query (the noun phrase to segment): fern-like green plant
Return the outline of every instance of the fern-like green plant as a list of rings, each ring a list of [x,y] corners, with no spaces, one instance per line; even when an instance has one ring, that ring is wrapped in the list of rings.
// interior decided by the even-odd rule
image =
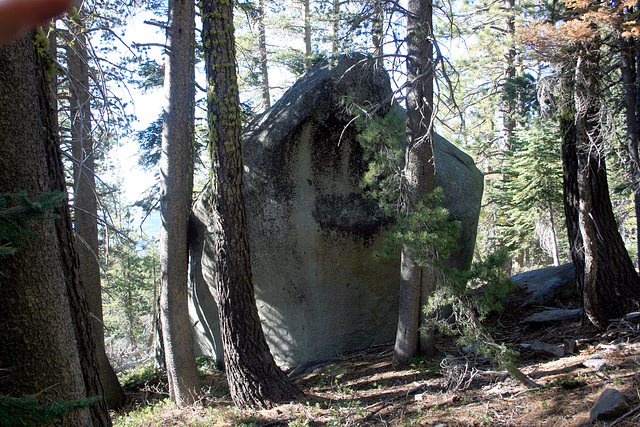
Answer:
[[[32,225],[34,221],[44,221],[56,218],[50,212],[55,208],[60,205],[65,196],[64,192],[57,191],[49,193],[43,193],[32,197],[28,196],[26,192],[21,192],[16,194],[0,193],[0,255],[10,255],[16,251],[16,246],[34,235]]]
[[[96,396],[76,401],[69,401],[57,400],[48,402],[40,403],[34,395],[27,395],[17,398],[4,395],[0,395],[0,426],[34,426],[58,419],[67,413],[88,407],[95,402],[99,401],[102,397]]]

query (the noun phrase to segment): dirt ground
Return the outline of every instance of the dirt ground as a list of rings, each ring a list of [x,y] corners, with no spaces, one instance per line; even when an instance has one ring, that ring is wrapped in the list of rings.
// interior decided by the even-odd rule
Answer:
[[[295,380],[306,394],[302,400],[260,411],[237,413],[232,419],[228,417],[216,425],[273,426],[545,426],[575,426],[590,425],[590,411],[601,393],[608,388],[614,388],[626,396],[629,409],[623,416],[605,421],[596,421],[594,425],[640,426],[640,325],[634,320],[614,322],[607,332],[599,332],[582,320],[535,327],[521,323],[521,319],[541,308],[534,308],[524,311],[516,307],[511,307],[487,323],[496,341],[503,342],[520,353],[517,366],[542,387],[531,391],[502,372],[493,371],[489,361],[464,353],[450,338],[440,337],[437,346],[441,353],[437,358],[416,361],[409,370],[395,370],[391,364],[392,345],[381,346],[342,356],[334,363],[321,366]],[[526,345],[537,341],[560,346],[567,340],[576,340],[578,347],[574,353],[560,358],[536,354]],[[232,405],[227,395],[223,397],[204,399],[206,405],[228,408]],[[600,369],[583,365],[585,360],[602,358],[606,365]],[[212,387],[220,384],[221,374],[207,378]],[[456,367],[447,369],[444,362]]]
[[[419,425],[424,426],[581,426],[590,424],[590,411],[601,393],[608,388],[615,388],[627,397],[630,415],[618,420],[597,421],[594,425],[640,426],[640,325],[632,320],[613,323],[606,333],[599,332],[581,320],[546,326],[532,326],[521,323],[522,319],[540,308],[525,310],[510,306],[502,314],[488,322],[496,341],[503,341],[520,353],[518,364],[520,369],[540,385],[540,389],[530,390],[503,373],[494,371],[488,361],[471,357],[455,346],[451,338],[441,337],[437,347],[443,352],[439,357],[415,363],[411,370],[395,371],[391,363],[392,346],[384,346],[345,356],[342,361],[319,368],[316,372],[300,377],[297,382],[307,395],[307,402],[280,406],[260,413],[266,423],[286,424],[287,420],[308,420],[308,425],[399,426]],[[566,339],[577,341],[578,347],[574,354],[559,358],[536,354],[525,345],[538,341],[562,347]],[[602,358],[607,364],[600,369],[584,367],[583,361]],[[447,356],[455,358],[456,370],[442,368],[442,359]]]

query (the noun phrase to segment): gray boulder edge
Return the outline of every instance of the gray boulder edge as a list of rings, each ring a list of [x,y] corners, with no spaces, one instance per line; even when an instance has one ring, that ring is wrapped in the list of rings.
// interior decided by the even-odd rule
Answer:
[[[304,76],[269,110],[254,120],[244,132],[245,190],[253,279],[260,316],[272,354],[282,367],[292,367],[311,361],[329,359],[338,354],[392,341],[396,330],[400,263],[398,257],[375,259],[372,254],[382,248],[385,233],[391,221],[374,202],[364,197],[359,184],[365,165],[354,126],[346,127],[352,117],[344,111],[343,100],[348,94],[358,102],[380,102],[390,97],[389,77],[362,63],[363,56],[353,55],[336,62],[321,63]],[[195,203],[191,223],[190,307],[196,352],[222,360],[217,312],[211,286],[214,272],[211,265],[213,228],[210,223],[210,195],[208,187]],[[435,143],[436,185],[443,187],[446,201],[442,204],[463,224],[462,249],[450,261],[461,268],[467,267],[472,258],[484,178],[469,156],[438,136]]]
[[[527,293],[528,299],[523,303],[522,308],[535,304],[544,305],[549,305],[560,304],[569,298],[577,292],[575,280],[575,271],[573,263],[567,263],[562,265],[543,268],[514,275],[509,277],[512,281],[516,283],[518,289],[523,290]]]

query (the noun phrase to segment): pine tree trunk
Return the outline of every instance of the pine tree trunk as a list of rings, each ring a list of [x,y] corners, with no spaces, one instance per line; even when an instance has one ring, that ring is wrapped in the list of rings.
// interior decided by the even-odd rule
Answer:
[[[335,57],[339,55],[340,51],[340,27],[341,5],[341,0],[333,0],[332,19],[333,19],[332,26],[332,55]]]
[[[516,57],[515,36],[515,23],[514,14],[515,0],[505,0],[505,10],[507,14],[504,21],[506,35],[508,38],[508,44],[505,49],[504,58],[503,84],[505,85],[516,77],[515,61]],[[503,149],[509,151],[513,150],[513,135],[515,127],[515,121],[514,117],[516,110],[516,100],[508,96],[503,96],[501,110],[503,118],[502,131]]]
[[[87,301],[91,315],[97,359],[108,405],[112,409],[118,409],[125,403],[126,397],[115,373],[105,353],[103,318],[100,276],[98,230],[98,204],[94,173],[95,168],[91,118],[88,59],[84,24],[71,22],[69,30],[71,35],[67,49],[67,57],[72,99],[70,103],[72,149],[74,160],[74,228],[76,239],[76,249],[80,265],[80,279],[87,291]]]
[[[20,245],[16,254],[0,258],[0,368],[8,373],[0,384],[0,393],[16,396],[35,393],[42,402],[55,399],[76,400],[103,394],[93,349],[92,333],[83,289],[78,279],[78,266],[67,203],[54,210],[57,220],[35,221],[32,226],[37,235]],[[0,137],[0,191],[10,193],[25,191],[31,196],[54,191],[65,192],[64,175],[58,147],[57,133],[43,57],[46,52],[30,33],[5,46],[0,46]],[[65,414],[60,424],[72,426],[111,425],[105,401],[101,400],[88,409]]]
[[[309,70],[313,64],[312,61],[312,54],[311,31],[311,21],[310,0],[303,0],[304,12],[304,33],[305,55],[305,71]]]
[[[375,63],[380,67],[384,66],[383,50],[384,42],[384,9],[385,3],[381,0],[374,0],[374,8],[372,20],[372,42],[374,51],[373,56]]]
[[[627,131],[626,140],[627,150],[631,159],[632,177],[632,187],[634,191],[634,204],[636,219],[636,230],[638,261],[638,266],[640,269],[640,157],[639,153],[640,135],[640,122],[639,85],[637,73],[637,66],[636,59],[637,55],[638,43],[635,37],[624,38],[620,36],[621,58],[621,75],[623,84],[624,96],[625,115]]]
[[[160,235],[161,288],[160,297],[161,320],[165,358],[172,400],[179,406],[189,405],[195,402],[202,387],[202,383],[197,369],[188,310],[188,261],[187,234],[193,182],[194,152],[195,79],[194,62],[194,48],[195,44],[194,27],[195,4],[188,0],[169,0],[167,36],[167,54],[164,83],[167,100],[164,113],[162,147],[160,159],[161,177],[161,194],[160,205],[162,224]]]
[[[562,119],[561,126],[564,134],[563,149],[563,159],[565,198],[565,208],[571,248],[576,270],[579,290],[582,296],[586,315],[595,326],[605,329],[610,319],[618,318],[635,309],[640,301],[640,279],[630,259],[618,230],[610,199],[602,143],[603,138],[597,117],[600,106],[598,81],[599,69],[598,49],[593,43],[578,43],[574,54],[573,73],[563,73],[572,77],[574,110],[573,125],[567,125],[569,117]]]
[[[582,238],[580,233],[578,215],[579,217],[579,201],[580,199],[577,180],[578,172],[578,167],[576,147],[576,130],[572,112],[565,111],[560,114],[559,120],[562,139],[563,194],[564,207],[570,252],[576,275],[576,280],[579,295],[582,295],[582,287],[584,271],[584,255]]]
[[[419,203],[423,203],[421,199],[423,195],[434,191],[434,181],[435,169],[433,153],[433,132],[432,119],[433,97],[433,74],[432,17],[431,2],[427,0],[410,0],[408,6],[407,65],[408,81],[411,85],[407,94],[406,132],[407,144],[404,176],[406,188],[407,212],[412,212]],[[432,293],[435,287],[435,268],[421,268],[412,257],[408,248],[403,247],[401,258],[401,272],[399,318],[393,360],[394,365],[402,366],[408,364],[419,348],[424,355],[435,351],[432,333],[420,338],[421,303]]]
[[[208,102],[208,119],[210,131],[213,173],[211,184],[214,228],[218,231],[215,237],[215,289],[211,291],[215,296],[218,307],[226,370],[232,399],[238,407],[265,407],[271,402],[290,401],[302,394],[277,366],[269,350],[258,314],[251,275],[249,250],[243,188],[242,128],[240,116],[233,25],[233,3],[205,0],[202,7],[205,60],[209,93]]]
[[[262,78],[261,85],[262,97],[265,110],[271,107],[270,89],[268,71],[268,54],[266,40],[265,15],[264,0],[259,0],[258,5],[259,21],[258,19],[259,39],[259,45],[260,63]]]
[[[557,240],[556,223],[553,213],[553,207],[550,201],[549,204],[549,216],[550,224],[552,235],[552,254],[553,258],[554,266],[560,266],[560,260]]]

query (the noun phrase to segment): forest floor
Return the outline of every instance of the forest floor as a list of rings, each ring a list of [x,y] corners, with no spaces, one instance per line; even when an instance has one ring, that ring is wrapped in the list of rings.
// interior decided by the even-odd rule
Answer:
[[[439,338],[437,346],[442,353],[436,358],[415,360],[410,369],[396,370],[392,365],[392,346],[381,346],[344,356],[335,362],[322,366],[294,380],[306,395],[301,400],[258,411],[238,411],[230,400],[223,373],[210,372],[204,379],[211,391],[200,405],[179,410],[167,401],[144,408],[163,394],[161,386],[148,386],[129,390],[137,408],[114,415],[115,426],[185,425],[250,426],[555,426],[575,426],[590,425],[590,410],[606,388],[616,389],[626,396],[629,409],[623,418],[598,421],[594,425],[640,426],[640,324],[632,321],[614,322],[607,332],[599,332],[584,322],[578,321],[538,327],[522,324],[521,320],[537,309],[523,310],[517,307],[507,307],[504,313],[487,321],[496,341],[503,342],[520,353],[517,363],[520,369],[540,385],[538,389],[529,390],[503,373],[494,371],[488,360],[464,354],[449,337]],[[562,347],[566,339],[577,341],[578,347],[574,353],[560,358],[536,354],[526,345],[538,341]],[[606,364],[602,367],[586,367],[583,362],[600,357]],[[447,368],[443,361],[446,355],[453,357],[455,368]]]

